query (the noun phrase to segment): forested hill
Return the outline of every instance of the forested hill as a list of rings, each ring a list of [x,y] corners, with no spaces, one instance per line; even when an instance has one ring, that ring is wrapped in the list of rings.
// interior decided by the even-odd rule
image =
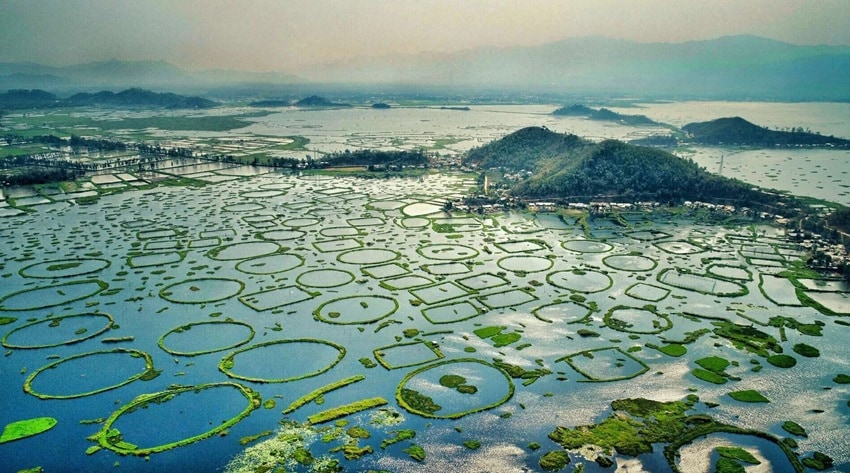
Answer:
[[[592,143],[575,135],[554,133],[543,127],[529,127],[521,129],[495,141],[469,151],[463,161],[464,165],[474,165],[484,169],[500,167],[510,171],[528,170],[533,171],[547,167],[549,163],[576,150]]]
[[[526,169],[534,174],[516,183],[511,190],[512,195],[525,197],[582,200],[607,197],[623,199],[669,201],[694,200],[738,199],[744,202],[770,202],[777,198],[753,189],[750,185],[734,180],[710,174],[691,161],[680,158],[659,149],[632,145],[613,140],[593,143],[572,135],[555,133],[543,128],[526,128],[482,147],[470,151],[464,161],[468,165],[476,165],[482,169],[501,167],[511,170]]]
[[[660,125],[659,123],[652,120],[644,115],[628,115],[618,113],[606,108],[601,108],[597,110],[580,104],[575,104],[559,108],[553,111],[553,115],[560,116],[577,116],[599,121],[608,121],[635,126],[647,126]]]
[[[149,107],[174,109],[191,108],[207,108],[216,107],[218,103],[204,98],[192,96],[186,96],[170,93],[160,93],[137,88],[132,88],[116,93],[109,91],[102,91],[95,93],[79,93],[62,100],[52,93],[37,89],[31,90],[11,90],[0,94],[0,108],[5,107],[10,109],[27,108],[43,108],[89,106],[120,107]]]
[[[716,145],[773,146],[823,146],[850,147],[850,140],[816,134],[799,129],[790,131],[782,131],[770,130],[752,123],[740,117],[731,117],[718,119],[706,122],[692,123],[686,125],[681,129],[689,134],[688,141],[699,144]]]

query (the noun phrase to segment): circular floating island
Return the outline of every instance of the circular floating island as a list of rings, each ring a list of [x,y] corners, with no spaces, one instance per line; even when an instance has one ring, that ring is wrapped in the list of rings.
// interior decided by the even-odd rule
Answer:
[[[23,387],[25,392],[41,399],[71,399],[89,396],[121,387],[138,379],[151,379],[159,374],[155,370],[151,356],[145,352],[133,349],[118,348],[111,350],[89,352],[57,360],[34,371],[27,378]],[[50,383],[50,378],[46,381],[39,378],[43,375],[54,378],[54,384],[60,387],[54,392],[45,392],[43,388],[35,388],[34,384]],[[140,360],[142,365],[140,370],[134,373],[129,371],[134,363],[138,364]],[[80,391],[60,392],[70,387]],[[91,369],[98,366],[110,368],[108,369]],[[68,383],[71,378],[74,383]]]
[[[161,349],[172,355],[181,356],[194,356],[218,352],[239,347],[251,341],[255,335],[253,327],[247,323],[229,320],[209,321],[197,322],[179,326],[172,329],[161,337],[158,343]],[[210,346],[210,341],[219,344]],[[170,342],[166,343],[167,338]]]
[[[424,257],[435,260],[454,261],[463,260],[476,257],[479,253],[473,248],[468,246],[456,244],[430,244],[417,248],[417,253]]]
[[[248,242],[238,243],[217,247],[207,252],[207,257],[216,260],[222,261],[248,259],[272,254],[281,250],[280,246],[273,242],[265,241],[260,242]]]
[[[636,272],[647,271],[654,269],[657,266],[658,262],[646,256],[629,254],[630,255],[610,255],[603,258],[603,264],[614,269]]]
[[[237,295],[244,289],[245,285],[240,281],[232,279],[216,278],[200,278],[196,279],[191,279],[175,283],[160,290],[159,296],[167,301],[177,303],[195,304],[215,302],[227,299]]]
[[[369,295],[365,296],[352,296],[335,299],[322,304],[313,312],[316,319],[327,323],[341,325],[366,324],[377,322],[395,313],[399,306],[395,298],[377,295]]]
[[[604,253],[613,250],[613,245],[604,242],[591,240],[569,240],[562,243],[562,247],[567,250],[582,253]]]
[[[296,282],[302,286],[318,288],[331,288],[345,285],[353,281],[356,277],[351,273],[346,271],[334,269],[320,269],[303,272],[297,277]]]
[[[249,274],[263,275],[274,274],[284,272],[294,269],[304,264],[304,259],[297,255],[284,253],[282,254],[275,254],[253,258],[241,261],[236,265],[236,270]]]
[[[396,398],[400,406],[410,412],[427,418],[456,419],[471,414],[495,408],[507,402],[513,395],[515,387],[509,375],[502,370],[491,364],[482,360],[471,358],[462,358],[437,362],[412,371],[403,378],[396,390]]]
[[[18,327],[6,334],[0,341],[4,347],[16,349],[28,349],[47,348],[77,343],[97,336],[109,330],[114,324],[113,318],[110,314],[102,313],[82,313],[50,318],[34,321]]]
[[[587,293],[593,293],[603,291],[609,288],[613,285],[613,281],[611,277],[601,271],[577,269],[572,270],[556,271],[547,275],[547,282],[557,287],[573,291]]]
[[[528,273],[544,271],[550,269],[554,263],[552,259],[536,256],[509,256],[499,260],[497,264],[499,267],[507,271]]]
[[[94,258],[82,258],[80,259],[52,260],[34,264],[22,268],[19,272],[23,277],[46,279],[80,276],[100,271],[110,266],[111,262],[109,260]]]
[[[62,284],[24,290],[9,294],[0,299],[0,310],[11,311],[27,311],[53,307],[88,298],[93,296],[107,289],[109,285],[105,282],[98,280],[83,280],[79,281],[73,281]]]
[[[397,252],[385,249],[374,249],[369,248],[365,249],[357,249],[344,252],[337,256],[337,261],[344,263],[360,265],[369,264],[380,264],[395,260],[400,256]]]
[[[260,383],[284,383],[317,376],[333,368],[346,355],[345,347],[329,341],[314,339],[285,339],[261,343],[238,350],[225,356],[219,363],[219,370],[231,378]],[[239,373],[233,372],[237,362],[243,371]],[[284,362],[269,362],[269,360],[287,360]],[[262,371],[277,371],[271,374]]]
[[[260,408],[261,402],[260,395],[249,388],[233,382],[222,382],[191,386],[174,385],[165,391],[139,396],[110,415],[103,423],[100,430],[89,438],[103,448],[111,450],[121,455],[147,456],[191,444],[222,433],[250,414],[255,409]],[[133,439],[125,440],[124,435],[135,427],[142,425],[155,425],[189,410],[219,414],[233,409],[234,396],[242,396],[247,402],[244,408],[228,419],[197,423],[204,425],[192,426],[189,419],[183,420],[179,429],[158,433],[162,435],[178,435],[187,431],[197,430],[199,433],[158,445],[146,447],[141,447],[135,444],[141,440]],[[219,394],[221,390],[235,390],[231,393]]]

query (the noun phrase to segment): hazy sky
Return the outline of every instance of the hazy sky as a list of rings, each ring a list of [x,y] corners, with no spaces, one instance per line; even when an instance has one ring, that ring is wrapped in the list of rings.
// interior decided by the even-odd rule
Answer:
[[[0,62],[32,61],[56,66],[111,59],[138,60],[165,60],[187,69],[227,68],[247,70],[296,72],[303,66],[362,57],[428,52],[443,53],[485,46],[536,45],[571,37],[595,35],[647,42],[675,42],[708,39],[735,34],[753,34],[800,44],[850,44],[850,0],[0,0]]]

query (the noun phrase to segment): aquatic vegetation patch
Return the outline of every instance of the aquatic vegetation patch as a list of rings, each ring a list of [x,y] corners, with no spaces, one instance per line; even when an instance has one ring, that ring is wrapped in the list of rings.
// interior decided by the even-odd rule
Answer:
[[[324,423],[344,417],[353,414],[388,404],[388,401],[380,397],[373,397],[340,406],[330,409],[308,416],[308,422],[314,425]]]
[[[780,354],[775,355],[767,356],[766,361],[772,365],[781,368],[790,368],[796,365],[797,362],[795,358],[788,355]]]
[[[197,278],[182,281],[166,286],[159,291],[159,296],[169,302],[185,304],[199,304],[215,302],[228,299],[239,294],[245,287],[244,283],[236,279],[214,278]]]
[[[99,280],[79,280],[49,286],[26,289],[11,293],[0,298],[0,310],[9,311],[29,311],[53,307],[88,298],[107,290],[110,284]]]
[[[505,291],[479,296],[474,299],[490,309],[495,309],[520,305],[537,300],[537,297],[527,291],[520,289],[513,289]]]
[[[46,279],[71,277],[80,276],[97,272],[109,267],[111,263],[109,260],[97,258],[81,258],[77,259],[53,260],[29,265],[19,270],[19,274],[24,277]]]
[[[658,313],[655,306],[645,306],[640,308],[618,305],[610,309],[603,318],[604,322],[608,327],[618,331],[639,334],[656,334],[671,329],[674,324],[666,314]]]
[[[389,370],[416,366],[444,358],[444,354],[440,350],[437,344],[430,341],[418,340],[416,341],[399,343],[378,348],[372,351],[376,360],[384,367]]]
[[[108,313],[81,313],[48,318],[29,322],[16,328],[4,335],[0,342],[5,348],[26,349],[48,348],[63,345],[71,345],[98,336],[109,330],[114,324],[114,318]],[[22,341],[15,342],[16,337],[22,337]]]
[[[390,278],[410,273],[410,270],[396,263],[390,263],[381,265],[362,267],[361,272],[366,275],[377,279]]]
[[[759,392],[755,390],[742,390],[740,391],[733,391],[728,393],[729,396],[734,399],[741,402],[756,403],[766,403],[771,401]]]
[[[504,270],[519,273],[531,273],[545,271],[549,269],[554,265],[554,261],[548,258],[537,256],[508,256],[498,260],[497,265]]]
[[[441,361],[417,369],[407,374],[396,388],[396,399],[400,406],[411,413],[430,418],[455,419],[498,407],[508,401],[513,395],[515,389],[512,380],[504,371],[485,361],[473,358],[461,358]],[[473,393],[468,389],[450,388],[439,385],[439,379],[448,374],[462,377],[466,379],[478,379],[477,391]],[[420,384],[429,384],[435,386],[440,386],[440,390],[429,395],[423,393],[416,388]],[[457,410],[453,412],[439,412],[450,405]],[[425,381],[434,377],[433,382]],[[494,382],[500,386],[491,386]]]
[[[450,261],[458,261],[473,258],[479,255],[478,251],[471,247],[457,244],[428,244],[417,248],[416,252],[423,257],[435,260]]]
[[[250,342],[256,334],[253,327],[246,323],[228,319],[229,320],[195,322],[175,327],[161,336],[158,342],[159,347],[170,354],[178,356],[197,356],[236,348]],[[206,343],[211,342],[220,343],[225,337],[223,333],[228,329],[232,330],[235,327],[245,329],[246,335],[235,338],[230,344],[215,345],[208,347],[203,347]],[[168,338],[172,339],[171,344],[181,345],[180,338],[191,338],[190,342],[181,342],[186,348],[179,349],[165,342]],[[196,332],[190,332],[194,328]],[[174,339],[179,339],[175,343]]]
[[[306,235],[306,232],[298,230],[271,230],[256,234],[257,238],[264,240],[273,241],[285,241],[297,239],[302,237]]]
[[[286,415],[309,403],[314,401],[325,394],[358,382],[364,380],[366,376],[360,375],[354,375],[318,388],[292,402],[282,413]]]
[[[660,282],[678,288],[705,294],[723,297],[738,297],[746,295],[750,292],[745,285],[736,282],[719,279],[711,276],[698,274],[692,272],[686,268],[664,268],[655,278]]]
[[[707,251],[707,249],[691,242],[683,240],[674,240],[670,241],[656,242],[652,245],[668,253],[678,255],[686,255],[700,253]]]
[[[490,273],[484,273],[470,276],[456,280],[457,283],[471,291],[479,291],[499,287],[510,283],[509,281],[497,275]]]
[[[373,323],[388,317],[396,312],[399,306],[397,300],[389,296],[375,295],[368,295],[362,296],[358,295],[333,299],[322,304],[313,311],[314,318],[325,323],[340,325],[352,325]]]
[[[229,244],[213,248],[206,253],[207,257],[214,260],[224,261],[248,259],[273,254],[278,252],[282,249],[279,244],[269,241],[260,241],[256,242],[246,242]]]
[[[611,244],[600,241],[590,240],[568,240],[563,242],[562,243],[562,247],[567,250],[580,253],[603,253],[611,251],[614,248]]]
[[[50,417],[40,417],[17,421],[6,424],[0,436],[0,444],[9,442],[40,434],[52,428],[58,423],[57,419]]]
[[[449,281],[445,281],[434,285],[415,289],[409,291],[412,295],[428,305],[436,304],[460,297],[467,295],[468,291],[459,286],[453,282]]]
[[[570,324],[587,322],[594,311],[589,307],[581,303],[572,301],[557,302],[538,307],[532,310],[532,314],[538,319],[547,323],[564,322]]]
[[[377,249],[367,248],[365,249],[356,249],[343,252],[337,256],[337,261],[343,263],[359,265],[388,263],[399,258],[400,254],[394,251],[386,249]]]
[[[297,277],[296,282],[302,286],[320,288],[331,288],[343,286],[355,280],[355,275],[347,271],[335,269],[319,269],[304,272]]]
[[[132,268],[142,268],[160,266],[164,266],[182,262],[186,255],[186,253],[181,251],[182,252],[170,252],[160,253],[140,254],[127,257],[127,264]]]
[[[233,352],[225,356],[219,363],[219,370],[231,378],[260,383],[284,383],[313,377],[328,371],[341,361],[347,352],[343,346],[330,341],[315,339],[285,339],[265,342],[253,345]],[[284,353],[280,355],[278,359],[289,361],[282,366],[276,364],[271,368],[281,368],[285,371],[291,371],[283,377],[274,378],[268,377],[250,376],[234,372],[238,356],[255,350],[268,349],[268,347],[285,349]],[[260,371],[264,366],[247,366],[254,371]],[[268,354],[261,359],[268,359]]]
[[[820,351],[816,348],[810,345],[803,343],[798,343],[792,346],[792,350],[796,353],[802,356],[812,358],[820,356]]]
[[[554,450],[546,453],[539,459],[538,464],[545,471],[550,471],[554,472],[562,470],[569,464],[571,460],[568,453],[563,450]]]
[[[95,351],[74,355],[54,361],[32,372],[24,382],[23,388],[25,392],[41,399],[71,399],[89,396],[121,387],[140,379],[150,379],[158,374],[154,367],[152,357],[147,353],[139,350],[122,348],[116,348],[111,350]],[[142,360],[144,365],[141,370],[122,380],[104,386],[92,387],[87,391],[72,393],[52,393],[39,391],[33,385],[42,373],[54,374],[55,370],[66,364],[72,365],[72,367],[86,373],[90,371],[90,367],[97,364],[99,359],[110,355],[126,355],[131,358]],[[117,369],[100,374],[107,374],[113,377],[122,375]],[[96,384],[100,382],[112,382],[108,380],[95,379],[85,384]],[[82,388],[82,380],[78,380],[74,387]],[[79,367],[73,366],[75,364],[82,365]]]
[[[494,246],[505,252],[510,253],[531,252],[550,248],[549,246],[544,240],[530,239],[528,240],[512,240],[501,242],[495,242]]]
[[[379,283],[380,286],[392,291],[399,290],[405,290],[434,284],[434,281],[423,276],[415,275],[407,275],[398,277],[385,279]]]
[[[360,240],[352,238],[342,238],[344,239],[326,240],[313,242],[313,246],[319,251],[324,253],[345,251],[360,248],[362,248],[363,244]]]
[[[285,286],[281,287],[243,295],[238,298],[240,302],[254,310],[260,312],[302,302],[311,299],[317,295],[306,291],[297,286]]]
[[[89,438],[102,447],[123,455],[147,456],[191,444],[208,438],[218,434],[228,429],[250,414],[254,410],[260,407],[260,395],[249,388],[233,382],[221,382],[190,386],[183,386],[175,385],[164,391],[141,395],[112,413],[103,423],[100,430]],[[244,396],[247,402],[246,407],[235,416],[216,425],[211,429],[196,435],[170,443],[151,447],[140,447],[125,440],[122,433],[111,426],[124,415],[154,404],[166,404],[177,396],[187,393],[196,393],[212,389],[235,389]]]
[[[483,313],[481,309],[466,300],[461,302],[457,302],[429,307],[421,310],[422,315],[432,324],[448,324],[467,320],[475,317]]]
[[[644,272],[654,270],[658,263],[656,260],[640,254],[624,254],[622,255],[611,255],[607,256],[602,259],[603,264],[611,268],[624,271],[635,272]]]
[[[625,294],[633,298],[651,302],[657,302],[662,300],[670,294],[670,290],[668,289],[653,285],[644,283],[636,283],[626,289]]]
[[[276,274],[294,269],[303,265],[304,261],[303,257],[295,254],[284,253],[276,254],[243,260],[236,265],[236,269],[244,273],[262,275]]]
[[[617,347],[607,347],[581,351],[559,358],[555,362],[565,362],[581,375],[585,377],[584,382],[610,382],[635,378],[649,371],[649,366],[642,361],[630,355]]]
[[[594,293],[603,291],[609,289],[613,284],[613,279],[608,275],[602,272],[593,270],[576,268],[569,270],[557,271],[550,273],[546,276],[546,280],[554,286],[572,291],[584,293]]]

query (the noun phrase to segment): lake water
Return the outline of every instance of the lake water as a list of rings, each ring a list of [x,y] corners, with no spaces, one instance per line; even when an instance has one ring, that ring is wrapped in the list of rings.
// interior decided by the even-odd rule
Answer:
[[[202,188],[165,187],[103,196],[91,206],[62,200],[34,205],[35,212],[2,218],[0,229],[0,316],[15,319],[0,327],[6,351],[0,362],[0,420],[4,423],[48,415],[60,421],[51,431],[0,445],[3,468],[12,471],[41,465],[48,471],[222,471],[235,459],[252,472],[261,453],[290,451],[288,469],[310,471],[294,462],[296,446],[305,445],[315,458],[337,457],[349,471],[384,469],[399,472],[460,468],[469,471],[536,471],[542,454],[561,448],[546,437],[557,426],[591,425],[609,415],[611,401],[633,396],[676,401],[693,392],[717,408],[699,402],[693,410],[732,425],[789,437],[780,426],[789,419],[805,427],[809,438],[797,438],[801,455],[820,450],[835,458],[837,471],[850,469],[850,388],[832,381],[837,374],[849,374],[847,327],[796,300],[773,275],[799,261],[800,254],[775,228],[720,226],[662,212],[626,215],[629,229],[606,219],[591,219],[588,235],[578,223],[548,214],[449,215],[441,211],[442,202],[471,190],[475,176],[429,175],[422,178],[374,180],[281,174],[248,167],[194,167],[175,162],[167,171],[180,169],[211,184]],[[600,139],[639,137],[647,130],[549,115],[553,106],[473,106],[471,112],[428,109],[281,111],[231,134],[305,135],[318,152],[360,147],[396,148],[443,143],[447,152],[459,152],[532,124]],[[714,173],[719,153],[725,156],[723,173],[798,193],[845,198],[846,151],[697,150],[692,157]],[[124,441],[145,448],[213,432],[211,437],[143,459],[106,450],[85,454],[105,419],[141,395],[163,392],[173,385],[192,386],[233,381],[257,391],[266,405],[223,431],[217,428],[246,408],[247,400],[232,384],[184,391],[115,419]],[[647,347],[683,339],[701,329],[715,330],[717,318],[755,328],[774,338],[798,365],[781,370],[717,333],[698,336],[680,359]],[[267,436],[241,446],[239,439],[277,429],[284,418],[299,423],[330,408],[378,397],[387,405],[346,416],[346,428],[323,423],[326,430],[286,427],[287,444]],[[712,435],[681,454],[698,471],[708,471],[717,445],[736,445],[769,460],[775,471],[787,471],[787,461],[768,443]],[[666,121],[714,118],[749,109],[770,117],[782,104],[715,104],[706,109],[725,112],[703,118],[702,102],[622,110]],[[811,121],[791,124],[827,132],[826,124],[847,119],[847,107],[833,104],[784,105]],[[831,280],[802,280],[809,297],[846,312],[847,287]],[[727,383],[715,385],[694,377],[695,360],[716,355],[732,362]],[[433,419],[405,409],[396,398],[400,387],[414,389],[440,406]],[[362,425],[372,437],[356,441],[375,450],[354,462],[331,450],[354,440],[345,430]],[[624,469],[662,471],[667,467],[658,448],[655,454],[614,460]],[[766,325],[774,315],[824,327],[822,337]],[[493,364],[495,360],[550,374],[509,380]],[[360,378],[281,414],[296,399],[357,374]],[[772,402],[750,405],[730,399],[728,391],[756,389]],[[800,342],[817,348],[821,356],[807,359],[791,349]],[[414,429],[416,437],[381,448],[400,429]],[[425,448],[425,463],[415,462],[404,450],[415,444]],[[142,378],[145,358],[132,350],[147,354],[160,376]],[[607,471],[572,451],[573,463],[584,462],[587,471]],[[444,375],[462,376],[464,389],[443,385]],[[474,451],[462,445],[470,439],[482,444]]]
[[[847,388],[831,381],[836,374],[850,372],[845,342],[847,328],[807,306],[778,306],[759,291],[759,272],[775,273],[776,267],[754,267],[746,258],[767,248],[783,249],[780,267],[796,261],[773,228],[760,227],[756,241],[749,229],[718,227],[664,214],[630,216],[631,230],[604,219],[591,221],[591,234],[609,234],[604,242],[589,238],[577,223],[519,213],[457,218],[420,204],[437,203],[472,186],[472,178],[450,175],[388,180],[327,179],[270,173],[199,188],[162,188],[105,196],[93,205],[44,204],[31,214],[4,219],[0,242],[3,261],[0,315],[18,319],[1,327],[10,345],[48,348],[10,348],[0,362],[1,410],[4,422],[49,415],[60,423],[47,433],[0,445],[0,454],[11,471],[40,464],[47,471],[103,471],[221,470],[236,457],[248,462],[238,439],[277,428],[282,418],[300,422],[330,408],[370,398],[384,398],[398,425],[375,425],[376,407],[345,419],[372,432],[358,443],[375,449],[357,462],[330,451],[348,440],[343,431],[327,444],[315,437],[309,448],[315,457],[336,457],[350,470],[387,469],[400,472],[463,465],[470,471],[534,471],[542,453],[560,448],[545,437],[557,426],[589,425],[605,416],[612,400],[633,396],[675,401],[692,392],[721,406],[711,409],[699,403],[695,409],[734,425],[782,435],[781,423],[791,419],[807,428],[809,439],[798,438],[801,453],[822,449],[843,468],[850,466]],[[105,450],[86,456],[90,436],[102,426],[79,422],[105,418],[141,394],[161,392],[173,384],[194,385],[235,381],[276,402],[207,439],[142,459]],[[247,402],[235,389],[222,387],[191,392],[118,418],[114,425],[128,442],[146,448],[200,434],[237,415]],[[781,371],[723,338],[700,337],[682,358],[669,357],[649,347],[711,325],[713,316],[756,327],[779,340],[780,330],[762,325],[774,314],[825,325],[822,338],[787,329],[783,347],[798,359],[797,367]],[[737,270],[734,288],[747,287],[746,294],[732,297],[703,294],[684,284],[665,284],[664,270],[711,274],[716,261]],[[455,419],[430,419],[400,407],[395,392],[401,385],[430,397],[446,416],[493,407]],[[738,363],[727,371],[742,380],[716,386],[691,376],[694,360],[711,354]],[[550,372],[527,386],[522,378],[509,380],[491,365],[496,359],[532,370],[543,367]],[[365,379],[329,392],[283,416],[280,411],[303,395],[355,374]],[[149,354],[159,377],[120,384],[140,373],[141,360],[107,350],[136,349]],[[758,388],[772,403],[752,406],[730,400],[727,391]],[[665,465],[659,454],[640,459],[616,458],[619,462],[655,470]],[[417,224],[420,219],[459,223],[458,232],[446,234]],[[417,436],[382,449],[379,444],[400,429],[414,429]],[[442,375],[460,375],[472,394],[441,386]],[[797,357],[790,346],[804,342],[820,349],[820,358]],[[843,286],[807,280],[814,293],[845,294]],[[73,398],[42,400],[20,388],[32,374],[35,392]],[[423,466],[402,451],[414,443],[428,454]],[[250,452],[284,448],[263,437]],[[485,327],[502,327],[493,338],[474,332]],[[477,451],[461,446],[468,439],[482,443]],[[597,332],[599,337],[578,336],[579,328]],[[758,373],[750,371],[753,359],[765,368]],[[106,318],[109,313],[115,324],[103,333]],[[544,446],[538,452],[525,447],[532,441]],[[221,370],[219,364],[229,357],[234,366]],[[578,353],[600,349],[592,360]],[[601,471],[585,459],[588,471]],[[367,369],[361,358],[378,365]]]

